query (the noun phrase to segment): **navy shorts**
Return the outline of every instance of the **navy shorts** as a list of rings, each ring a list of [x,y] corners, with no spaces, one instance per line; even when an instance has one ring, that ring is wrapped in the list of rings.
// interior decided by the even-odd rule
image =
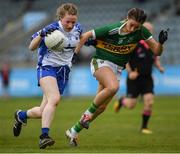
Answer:
[[[55,77],[57,81],[60,94],[63,94],[65,88],[69,79],[69,76],[70,70],[69,66],[65,65],[64,66],[56,67],[48,66],[44,66],[38,67],[37,71],[38,85],[39,86],[40,86],[39,81],[42,78],[47,76],[51,76]]]

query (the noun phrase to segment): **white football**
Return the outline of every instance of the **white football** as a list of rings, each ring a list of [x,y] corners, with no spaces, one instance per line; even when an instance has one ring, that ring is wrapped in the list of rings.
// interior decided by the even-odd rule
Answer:
[[[62,50],[64,46],[65,38],[64,34],[60,31],[58,30],[54,30],[56,31],[51,32],[51,34],[47,34],[47,36],[45,38],[45,44],[50,50],[55,51],[60,51]]]

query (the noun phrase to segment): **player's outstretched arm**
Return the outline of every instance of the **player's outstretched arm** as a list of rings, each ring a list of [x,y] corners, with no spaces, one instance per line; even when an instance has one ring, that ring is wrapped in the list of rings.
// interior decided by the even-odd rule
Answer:
[[[160,56],[162,54],[163,50],[163,46],[164,42],[168,39],[168,33],[169,29],[165,30],[162,30],[159,34],[159,38],[158,36],[159,41],[158,42],[153,38],[146,41],[149,46],[155,55]]]
[[[39,45],[42,40],[42,37],[39,35],[31,41],[29,47],[30,50],[33,51],[38,48]]]
[[[87,40],[91,37],[93,37],[92,31],[88,31],[88,32],[82,34],[81,39],[80,37],[80,41],[77,46],[75,50],[76,55],[78,53],[79,53],[80,50]]]

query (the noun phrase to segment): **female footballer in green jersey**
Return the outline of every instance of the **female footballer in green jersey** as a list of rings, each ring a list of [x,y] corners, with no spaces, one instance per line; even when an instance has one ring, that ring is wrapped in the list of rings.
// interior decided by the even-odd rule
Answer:
[[[161,55],[163,51],[163,43],[167,40],[168,36],[168,32],[163,30],[159,33],[159,41],[157,41],[153,38],[151,33],[142,25],[146,20],[146,14],[144,10],[138,8],[134,8],[129,10],[127,15],[127,19],[114,24],[108,25],[100,28],[94,29],[83,34],[79,43],[76,49],[76,53],[78,53],[83,45],[89,38],[93,38],[97,41],[95,54],[91,62],[91,70],[93,75],[99,83],[97,93],[92,103],[83,114],[79,121],[71,128],[66,131],[66,135],[69,140],[70,145],[77,146],[77,137],[79,132],[84,128],[88,129],[90,122],[96,118],[100,114],[105,110],[108,104],[119,89],[119,74],[129,60],[132,54],[135,47],[140,40],[145,40],[148,45],[155,55]]]

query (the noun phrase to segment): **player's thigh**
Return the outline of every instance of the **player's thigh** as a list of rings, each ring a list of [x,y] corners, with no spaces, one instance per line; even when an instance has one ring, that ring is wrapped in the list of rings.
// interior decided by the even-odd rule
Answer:
[[[122,69],[122,67],[118,66],[118,65],[111,62],[107,60],[105,60],[93,58],[91,61],[91,72],[96,78],[103,87],[107,87],[107,85],[109,86],[116,85],[116,86],[119,85],[119,80]],[[107,83],[107,84],[103,84],[106,83]]]
[[[40,79],[40,85],[44,93],[47,98],[48,99],[54,97],[58,99],[59,96],[60,98],[60,95],[58,87],[56,78],[51,76],[47,76]]]
[[[103,67],[102,67],[95,71],[94,75],[99,82],[102,86],[108,88],[106,87],[113,88],[117,88],[118,90],[119,86],[119,83],[115,74],[112,70],[112,69],[106,66],[105,66]]]

